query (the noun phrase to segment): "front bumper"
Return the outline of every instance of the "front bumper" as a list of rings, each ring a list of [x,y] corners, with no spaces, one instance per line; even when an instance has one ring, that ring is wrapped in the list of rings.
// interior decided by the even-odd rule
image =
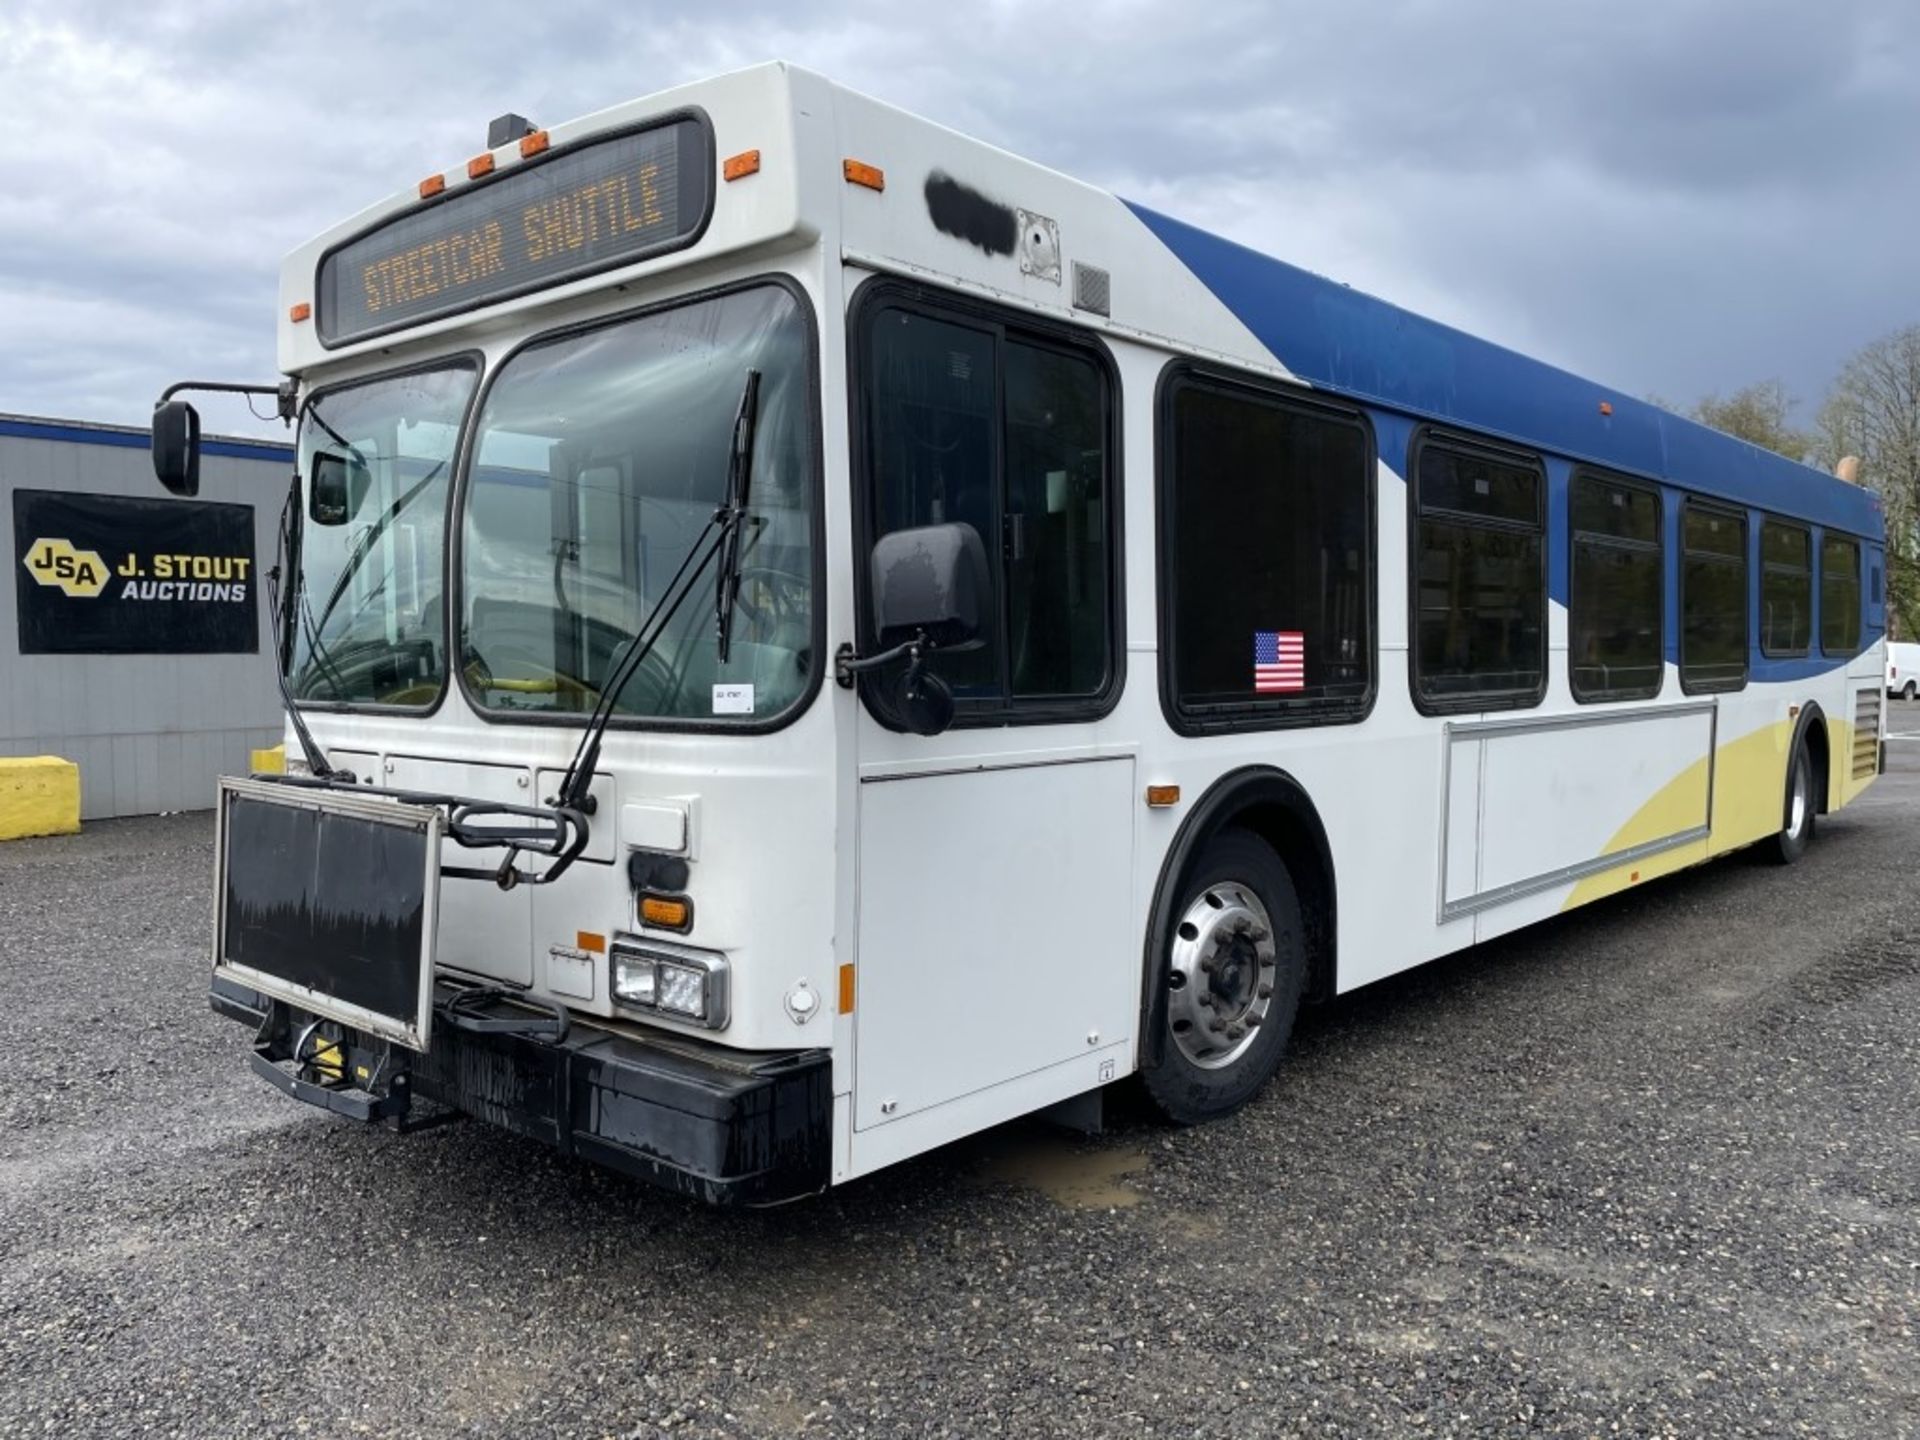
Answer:
[[[648,1041],[576,1024],[562,1040],[514,1034],[477,1034],[436,1023],[427,1054],[402,1052],[411,1093],[681,1194],[723,1205],[769,1205],[825,1190],[830,1178],[832,1106],[830,1058],[826,1051],[742,1052],[673,1036]],[[259,1030],[266,1022],[270,1004],[258,994],[216,975],[209,997],[214,1011]],[[436,983],[436,1006],[456,992]]]

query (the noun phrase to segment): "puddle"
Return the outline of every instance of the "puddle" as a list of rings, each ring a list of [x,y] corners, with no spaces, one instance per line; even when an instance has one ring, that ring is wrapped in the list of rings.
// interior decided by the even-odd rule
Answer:
[[[1123,1145],[1095,1148],[1079,1138],[1049,1131],[1012,1128],[981,1138],[972,1157],[972,1180],[980,1184],[1014,1186],[1039,1192],[1063,1208],[1078,1210],[1130,1208],[1139,1204],[1143,1196],[1124,1182],[1125,1177],[1144,1172],[1150,1163],[1143,1149]]]

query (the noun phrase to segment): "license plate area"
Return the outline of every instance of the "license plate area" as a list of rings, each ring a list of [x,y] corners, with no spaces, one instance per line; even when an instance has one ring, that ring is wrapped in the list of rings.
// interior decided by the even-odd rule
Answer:
[[[436,807],[236,778],[221,779],[217,828],[217,893],[214,970],[265,995],[416,1051],[427,1048],[432,1012],[432,972],[437,929],[443,812]]]

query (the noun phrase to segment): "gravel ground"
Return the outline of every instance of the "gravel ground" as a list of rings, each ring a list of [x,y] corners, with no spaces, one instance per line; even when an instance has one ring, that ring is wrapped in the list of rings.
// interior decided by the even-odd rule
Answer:
[[[246,1070],[243,1031],[205,1010],[203,961],[211,835],[204,815],[96,825],[81,837],[0,847],[0,1434],[15,1435],[1304,1435],[1920,1436],[1920,740],[1894,743],[1893,771],[1788,872],[1723,861],[1306,1013],[1283,1075],[1240,1117],[1186,1133],[1132,1121],[1091,1143],[1014,1125],[781,1212],[709,1213],[472,1123],[403,1138],[341,1123],[272,1094]],[[1896,706],[1894,728],[1920,736],[1920,706]]]

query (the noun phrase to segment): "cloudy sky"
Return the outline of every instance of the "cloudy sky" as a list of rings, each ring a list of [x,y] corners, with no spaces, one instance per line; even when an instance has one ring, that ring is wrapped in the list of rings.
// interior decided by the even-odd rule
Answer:
[[[277,263],[318,230],[480,147],[487,118],[511,108],[548,123],[702,75],[781,56],[1133,198],[1628,391],[1683,400],[1777,375],[1810,409],[1847,353],[1920,314],[1920,5],[1911,0],[1567,0],[1273,0],[1076,0],[1071,4],[736,3],[348,3],[344,0],[0,0],[0,98],[11,134],[0,152],[0,410],[142,424],[160,387],[173,377],[271,379]],[[260,430],[217,400],[206,407],[210,429]]]

